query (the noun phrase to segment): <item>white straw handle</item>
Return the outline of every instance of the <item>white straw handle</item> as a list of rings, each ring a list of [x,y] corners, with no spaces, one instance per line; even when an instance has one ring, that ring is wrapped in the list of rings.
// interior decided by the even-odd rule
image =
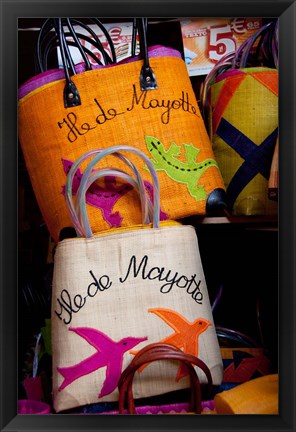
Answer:
[[[89,222],[86,210],[85,195],[87,190],[94,181],[103,176],[101,170],[94,170],[95,165],[103,158],[109,155],[113,155],[121,159],[124,163],[128,165],[136,177],[136,181],[123,171],[114,168],[104,171],[104,176],[108,175],[112,175],[123,178],[134,187],[138,190],[141,200],[142,213],[143,217],[143,223],[150,223],[153,217],[153,227],[159,228],[160,208],[159,185],[157,175],[153,165],[147,156],[138,149],[128,146],[121,146],[116,146],[106,149],[95,149],[84,154],[75,161],[68,173],[67,178],[65,192],[66,201],[72,221],[78,235],[83,236],[91,237],[92,233]],[[154,188],[153,209],[142,178],[135,165],[126,157],[119,152],[126,151],[136,153],[146,164],[151,174]],[[89,163],[82,176],[80,185],[77,191],[75,207],[73,204],[72,184],[76,172],[81,163],[91,156],[94,156],[93,160]]]
[[[141,202],[141,206],[142,212],[147,206],[148,212],[148,216],[147,218],[143,212],[142,214],[142,223],[146,224],[151,222],[152,214],[152,205],[150,199],[145,191],[141,192],[139,185],[140,184],[124,171],[116,169],[99,169],[101,170],[96,170],[90,174],[85,185],[80,194],[76,197],[75,208],[76,214],[80,224],[81,230],[84,236],[89,238],[93,236],[91,228],[87,214],[86,203],[86,193],[90,186],[98,179],[110,176],[116,177],[130,184],[139,194]]]

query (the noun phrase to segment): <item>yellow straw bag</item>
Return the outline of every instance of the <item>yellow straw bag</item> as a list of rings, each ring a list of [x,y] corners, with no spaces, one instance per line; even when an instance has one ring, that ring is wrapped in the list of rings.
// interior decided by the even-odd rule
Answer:
[[[52,237],[57,241],[61,229],[71,225],[63,194],[67,172],[75,160],[82,154],[98,147],[106,148],[119,144],[129,144],[139,149],[149,157],[158,173],[162,198],[162,209],[169,219],[178,219],[191,215],[204,214],[224,204],[224,183],[213,152],[188,74],[185,63],[177,51],[160,47],[148,49],[145,43],[145,31],[141,27],[143,59],[136,56],[123,63],[113,64],[70,75],[66,66],[65,74],[24,94],[20,88],[21,97],[18,104],[19,122],[19,139],[36,198]],[[107,184],[92,198],[88,196],[90,222],[94,233],[111,227],[128,226],[138,221],[139,215],[128,211],[132,199],[128,190],[122,191],[113,183]],[[37,76],[35,81],[43,82],[55,75],[53,70]],[[148,181],[148,174],[144,164],[139,169],[144,179]],[[79,183],[82,172],[78,172],[76,181]],[[32,88],[32,82],[24,84],[26,88]],[[59,27],[61,41],[66,41]],[[98,216],[97,208],[101,208],[102,216]],[[120,168],[120,160],[115,165]]]
[[[238,50],[223,57],[215,66],[203,83],[201,96],[204,113],[208,121],[208,128],[211,139],[213,150],[225,183],[228,208],[235,215],[275,215],[277,211],[277,203],[271,200],[268,193],[271,166],[278,135],[278,70],[274,66],[277,61],[277,30],[276,23],[270,22],[264,26],[244,43]],[[250,55],[251,51],[259,40],[256,57]],[[261,55],[260,47],[264,47],[263,51],[268,59],[258,59]],[[266,49],[272,47],[272,52]]]
[[[278,376],[278,374],[271,374],[248,381],[234,388],[217,394],[214,399],[215,407],[218,414],[272,414],[277,415],[279,412]]]
[[[278,134],[278,73],[276,69],[258,67],[242,69],[222,74],[216,82],[210,88],[210,92],[212,111],[212,139],[213,149],[225,182],[229,207],[234,215],[257,215],[276,214],[277,205],[268,198],[268,189],[271,163]]]

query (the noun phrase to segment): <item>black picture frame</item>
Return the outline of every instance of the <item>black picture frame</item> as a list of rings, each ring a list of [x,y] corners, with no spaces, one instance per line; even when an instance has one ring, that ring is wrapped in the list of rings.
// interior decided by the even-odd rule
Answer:
[[[1,328],[1,374],[0,417],[1,431],[78,431],[99,430],[104,431],[127,430],[155,431],[176,430],[188,431],[192,430],[242,431],[255,430],[288,432],[296,430],[295,417],[295,320],[294,316],[295,304],[295,201],[295,179],[296,161],[294,148],[296,144],[295,129],[295,61],[296,55],[295,46],[296,8],[295,1],[269,0],[218,1],[204,0],[164,1],[112,1],[88,0],[81,2],[73,0],[31,1],[22,1],[0,0],[1,32],[1,115],[0,129],[1,133],[0,160],[1,168],[0,197],[1,223],[0,227],[1,247],[0,273],[1,281],[1,312],[0,316]],[[279,17],[279,113],[280,170],[279,267],[279,281],[280,287],[279,310],[280,323],[279,330],[279,354],[280,376],[279,399],[280,411],[278,416],[261,415],[219,416],[108,416],[84,415],[44,416],[17,416],[17,277],[18,273],[17,250],[17,221],[18,217],[17,196],[17,24],[19,17],[45,17],[48,16],[80,16],[122,17],[137,16],[160,17],[199,17],[216,16],[223,17],[232,16]]]

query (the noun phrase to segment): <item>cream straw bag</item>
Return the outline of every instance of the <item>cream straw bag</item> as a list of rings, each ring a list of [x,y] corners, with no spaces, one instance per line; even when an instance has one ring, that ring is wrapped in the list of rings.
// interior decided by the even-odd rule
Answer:
[[[91,152],[94,157],[85,170],[74,202],[72,194],[72,184],[75,173],[80,165],[91,154],[85,154],[73,164],[67,178],[66,197],[72,221],[79,237],[60,241],[55,253],[52,305],[53,396],[54,408],[57,412],[88,404],[109,401],[118,401],[118,382],[121,374],[141,348],[151,343],[162,342],[173,345],[201,359],[209,368],[214,386],[222,382],[223,370],[222,361],[214,324],[195,229],[173,221],[160,222],[160,201],[157,175],[149,159],[137,149],[127,146],[116,146],[107,150]],[[143,216],[142,224],[93,234],[87,216],[85,194],[90,185],[99,178],[109,174],[121,176],[139,189]],[[143,367],[134,379],[133,392],[135,399],[157,395],[190,387],[190,382],[187,369],[174,361],[158,362]],[[145,163],[151,174],[153,182],[153,214],[151,214],[151,201],[145,195],[136,167],[130,165],[137,180],[121,171],[93,169],[101,159],[110,155],[122,157],[128,165],[128,159],[122,155],[127,152],[138,155]],[[201,384],[205,379],[204,373],[196,369]]]

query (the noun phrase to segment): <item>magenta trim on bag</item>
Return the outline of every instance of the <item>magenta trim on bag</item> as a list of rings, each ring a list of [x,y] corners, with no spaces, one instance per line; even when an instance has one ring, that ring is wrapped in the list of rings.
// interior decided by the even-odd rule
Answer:
[[[43,86],[52,82],[60,80],[65,78],[64,70],[61,68],[57,68],[39,74],[31,78],[19,87],[18,94],[18,100],[20,100],[25,96],[31,92]],[[175,49],[158,45],[156,45],[148,48],[148,53],[150,58],[161,57],[177,57],[182,58],[181,53]],[[91,69],[97,69],[110,67],[133,62],[139,60],[142,56],[138,55],[134,57],[130,57],[119,62],[114,64],[108,65],[93,65]],[[85,63],[80,63],[74,66],[77,74],[81,73],[86,71]]]
[[[174,404],[168,404],[157,406],[146,406],[136,407],[136,414],[143,414],[141,415],[150,414],[154,415],[163,414],[169,414],[188,413],[190,408],[190,403],[176,403]],[[215,410],[214,400],[210,400],[208,401],[202,401],[202,412],[211,411]],[[100,413],[100,415],[115,415],[120,413],[114,410],[115,411],[109,411]],[[127,410],[125,410],[125,414],[128,414]]]
[[[51,408],[48,404],[41,401],[32,400],[28,399],[20,399],[22,400],[18,400],[18,414],[50,414],[51,412]]]

